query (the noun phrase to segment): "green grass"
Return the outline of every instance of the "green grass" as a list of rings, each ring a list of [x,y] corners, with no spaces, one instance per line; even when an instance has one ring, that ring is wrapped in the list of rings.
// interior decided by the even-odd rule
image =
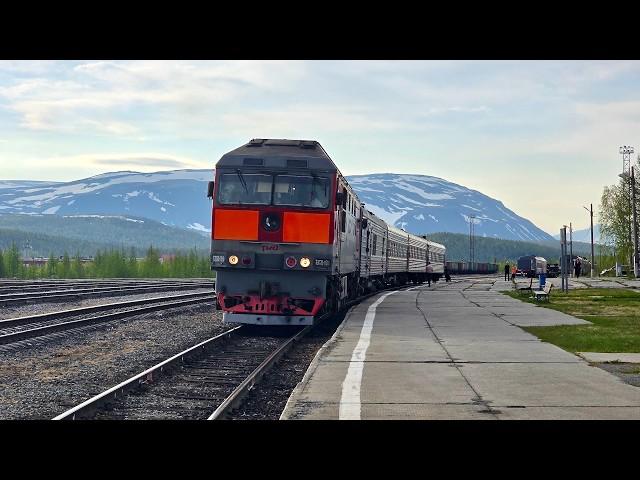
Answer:
[[[524,329],[545,341],[572,352],[640,352],[640,294],[633,291],[622,289],[574,289],[565,294],[554,288],[551,293],[550,302],[539,302],[514,292],[503,292],[511,297],[552,309],[592,322],[592,325],[575,325],[540,327],[525,327]]]

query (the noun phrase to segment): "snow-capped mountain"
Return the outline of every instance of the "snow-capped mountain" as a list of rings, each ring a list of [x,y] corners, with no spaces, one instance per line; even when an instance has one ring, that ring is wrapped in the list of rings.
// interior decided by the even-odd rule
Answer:
[[[573,241],[585,242],[590,243],[591,239],[591,231],[590,227],[584,229],[578,230],[573,230],[571,237],[572,237]],[[599,224],[594,224],[594,242],[599,243],[600,241],[600,228]],[[560,240],[560,233],[553,235],[556,240]],[[569,229],[567,229],[567,237],[569,237]]]
[[[0,213],[51,214],[66,216],[91,215],[113,215],[125,217],[132,216],[149,218],[170,226],[174,226],[206,232],[210,229],[210,204],[206,196],[206,186],[208,181],[213,179],[213,170],[177,170],[151,173],[143,173],[126,171],[102,174],[85,179],[71,182],[40,182],[35,185],[31,182],[10,181],[0,182]],[[18,186],[6,186],[13,183]]]
[[[501,202],[476,191],[439,178],[430,176],[386,173],[348,177],[349,181],[369,210],[389,223],[413,233],[429,233],[438,232],[469,233],[470,227],[469,222],[474,222],[474,235],[514,240],[538,241],[554,239],[550,235],[537,227],[530,221],[519,216],[509,209]]]
[[[205,232],[210,229],[210,202],[206,197],[206,183],[213,178],[213,170],[176,170],[152,173],[126,172],[107,173],[72,182],[0,181],[0,213],[51,214],[66,216],[89,215],[107,215],[144,217],[169,225]],[[469,233],[469,220],[474,221],[475,235],[516,240],[549,240],[554,238],[507,208],[500,202],[481,193],[436,177],[402,174],[374,174],[347,177],[368,209],[388,222],[413,233],[451,232]]]

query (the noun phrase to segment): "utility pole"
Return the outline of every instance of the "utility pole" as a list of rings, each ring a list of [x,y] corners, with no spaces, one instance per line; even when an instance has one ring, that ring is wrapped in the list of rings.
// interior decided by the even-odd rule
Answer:
[[[475,231],[475,221],[476,215],[469,215],[469,268],[473,269],[473,264],[475,261],[476,252],[475,237],[474,239]]]
[[[570,237],[569,245],[570,251],[569,255],[571,268],[570,269],[570,273],[569,271],[570,276],[573,276],[573,262],[572,243],[572,225],[570,221],[569,231]]]
[[[560,229],[561,253],[560,267],[561,269],[561,290],[564,292],[568,292],[567,264],[566,233],[566,226]]]
[[[593,206],[594,205],[590,204],[590,209],[587,209],[587,208],[583,206],[590,214],[591,236],[591,268],[590,277],[593,278],[594,276],[595,267],[594,260],[594,249],[593,226]]]

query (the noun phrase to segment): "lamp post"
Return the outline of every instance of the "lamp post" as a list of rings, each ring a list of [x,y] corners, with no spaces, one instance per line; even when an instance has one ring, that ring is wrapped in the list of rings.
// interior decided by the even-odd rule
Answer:
[[[469,235],[469,261],[470,265],[469,268],[473,270],[473,264],[475,261],[475,237],[474,239],[475,233],[475,215],[469,215],[469,228],[470,226]]]
[[[638,237],[637,218],[636,207],[635,176],[634,167],[630,166],[630,173],[624,172],[618,175],[626,182],[628,180],[630,185],[629,193],[631,208],[631,218],[629,224],[629,237],[631,241],[632,250],[630,258],[633,267],[634,277],[637,278],[640,276],[640,267],[638,264]]]
[[[587,209],[584,205],[583,208],[584,208],[590,213],[590,217],[591,239],[591,268],[590,277],[593,278],[594,276],[595,265],[594,262],[594,249],[593,226],[593,206],[594,205],[590,204],[590,209]]]
[[[623,158],[623,172],[618,176],[622,178],[626,181],[629,177],[629,200],[632,205],[633,210],[633,198],[635,190],[635,186],[631,179],[632,173],[631,160],[631,156],[634,152],[634,146],[619,146],[619,152]],[[634,268],[634,275],[637,271],[636,260],[636,250],[635,229],[635,222],[630,219],[628,232],[629,234],[629,239],[633,249],[630,257],[631,263]],[[634,235],[632,237],[632,222],[633,226]]]
[[[635,179],[634,168],[632,165],[631,170],[631,178],[632,200],[633,231],[633,255],[634,277],[636,278],[640,277],[640,267],[638,255],[638,226],[637,222],[636,201],[636,184]]]

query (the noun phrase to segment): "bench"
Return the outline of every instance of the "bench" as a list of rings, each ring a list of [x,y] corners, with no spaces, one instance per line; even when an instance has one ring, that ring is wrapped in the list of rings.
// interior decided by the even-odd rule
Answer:
[[[514,279],[512,282],[513,282],[514,291],[515,289],[518,293],[531,292],[534,290],[532,288],[533,278],[531,278],[530,285],[527,287],[517,287],[517,283]]]
[[[551,290],[553,286],[551,283],[546,283],[543,289],[544,290],[536,290],[532,292],[536,301],[542,298],[546,298],[547,302],[549,301],[550,293]]]

